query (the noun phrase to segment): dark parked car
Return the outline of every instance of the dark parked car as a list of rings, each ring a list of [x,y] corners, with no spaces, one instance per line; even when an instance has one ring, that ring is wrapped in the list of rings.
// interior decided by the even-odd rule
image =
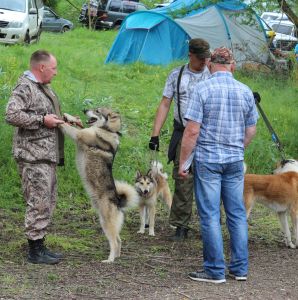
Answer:
[[[117,28],[121,26],[122,22],[128,14],[132,13],[136,11],[145,10],[147,10],[147,8],[144,4],[137,2],[131,1],[109,0],[105,9],[107,12],[108,17],[104,21],[104,23],[107,27],[112,28]]]
[[[62,32],[68,31],[69,30],[73,28],[73,23],[70,21],[60,17],[50,8],[46,6],[45,5],[44,10],[42,28],[43,31]]]
[[[103,21],[107,18],[107,14],[104,8],[105,8],[105,3],[104,5],[101,1],[97,1],[93,0],[94,1],[90,1],[90,13],[91,27],[95,29],[101,29],[105,28],[105,27],[102,22]],[[80,14],[78,20],[83,24],[88,27],[89,26],[89,22],[88,3],[84,3],[82,6]]]
[[[95,22],[93,20],[93,24],[96,29],[102,29],[119,28],[122,22],[128,14],[136,11],[145,10],[149,9],[143,4],[137,1],[133,1],[109,0],[105,6],[102,2],[93,1],[90,6],[91,16]],[[88,21],[89,17],[88,12],[88,5],[84,4],[82,8],[81,13],[79,19],[84,24],[88,25]],[[96,10],[97,5],[97,12]]]

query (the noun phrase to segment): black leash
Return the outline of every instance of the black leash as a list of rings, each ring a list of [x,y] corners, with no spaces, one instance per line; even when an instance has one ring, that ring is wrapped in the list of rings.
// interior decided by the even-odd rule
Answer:
[[[282,160],[282,161],[286,161],[285,155],[284,153],[284,149],[282,144],[276,133],[270,123],[263,110],[260,105],[261,97],[259,93],[257,92],[253,92],[254,98],[258,109],[261,114],[264,121],[271,135],[271,137],[273,141],[276,145],[281,154]]]

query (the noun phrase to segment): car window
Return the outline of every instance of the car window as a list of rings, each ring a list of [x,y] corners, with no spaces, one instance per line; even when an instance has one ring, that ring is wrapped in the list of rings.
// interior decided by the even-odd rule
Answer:
[[[13,10],[11,11],[25,12],[26,4],[23,0],[1,0],[0,3],[0,8],[2,9]]]
[[[291,26],[287,26],[282,24],[272,24],[271,26],[274,31],[282,34],[291,35],[292,33],[292,28]]]
[[[43,7],[43,3],[42,0],[36,0],[35,3],[36,1],[37,8],[42,8]]]
[[[136,5],[132,3],[124,3],[123,1],[123,12],[126,13],[131,13],[136,11]]]
[[[32,0],[30,0],[28,1],[28,5],[29,11],[30,9],[35,7],[35,3],[33,2],[32,4]]]
[[[109,10],[118,12],[120,11],[121,3],[120,1],[113,1],[110,3],[110,6]]]
[[[52,12],[45,10],[44,11],[44,17],[47,18],[54,18],[55,16]]]

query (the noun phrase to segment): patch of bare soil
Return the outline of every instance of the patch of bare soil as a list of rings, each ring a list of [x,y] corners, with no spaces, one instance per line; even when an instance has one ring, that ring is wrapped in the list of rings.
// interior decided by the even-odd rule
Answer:
[[[199,269],[202,264],[202,247],[197,229],[192,231],[188,240],[181,243],[169,242],[167,238],[173,232],[167,225],[156,223],[156,237],[136,234],[138,223],[127,229],[133,233],[123,241],[122,257],[112,264],[103,264],[94,254],[99,247],[108,255],[108,244],[105,242],[97,245],[95,240],[94,253],[76,253],[69,251],[64,251],[66,257],[63,262],[55,266],[30,265],[26,260],[26,246],[22,246],[20,252],[7,258],[1,254],[0,269],[0,299],[121,299],[169,299],[173,300],[202,299],[298,299],[298,250],[288,249],[280,242],[267,243],[263,240],[250,238],[250,270],[248,282],[240,282],[230,279],[224,284],[217,285],[206,283],[194,282],[187,277],[188,272]],[[5,247],[5,236],[1,235],[1,248]],[[225,237],[225,248],[228,249],[228,241]]]

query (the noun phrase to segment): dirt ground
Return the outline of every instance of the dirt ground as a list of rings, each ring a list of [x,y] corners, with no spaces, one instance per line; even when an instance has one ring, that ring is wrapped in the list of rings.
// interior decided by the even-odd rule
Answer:
[[[101,259],[105,258],[108,254],[108,245],[106,241],[99,243],[95,237],[90,243],[94,243],[94,250],[85,252],[64,251],[65,257],[64,261],[54,266],[44,266],[28,264],[26,260],[26,246],[24,242],[20,247],[20,253],[9,255],[1,255],[0,266],[0,300],[15,299],[126,299],[160,299],[164,300],[207,299],[298,299],[298,250],[288,249],[279,241],[269,242],[261,237],[250,237],[249,243],[250,257],[250,269],[248,282],[240,282],[230,279],[224,284],[216,285],[208,283],[195,282],[187,278],[188,272],[199,269],[202,263],[202,244],[199,238],[199,232],[195,229],[191,231],[189,239],[181,243],[168,242],[168,237],[174,231],[164,222],[158,221],[156,225],[156,237],[150,237],[146,234],[141,236],[135,233],[139,227],[137,222],[126,226],[123,232],[132,232],[130,236],[124,235],[122,257],[112,264],[101,263]],[[0,235],[1,244],[0,251],[4,249],[6,244],[12,237],[4,236],[3,231]],[[99,250],[104,252],[105,257],[99,258],[94,254]],[[225,248],[228,249],[228,236],[224,232]],[[101,231],[97,228],[97,234],[102,235]],[[194,223],[194,228],[198,227]]]

